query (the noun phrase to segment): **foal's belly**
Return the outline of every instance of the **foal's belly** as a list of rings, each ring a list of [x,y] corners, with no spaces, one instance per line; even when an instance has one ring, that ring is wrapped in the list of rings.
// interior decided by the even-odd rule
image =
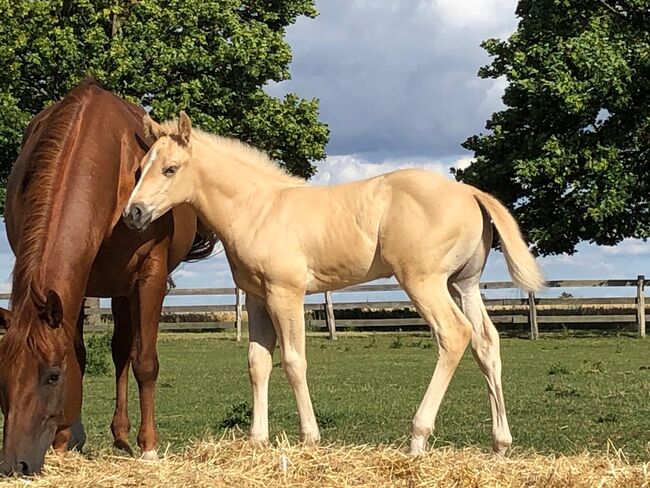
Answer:
[[[382,278],[387,278],[392,276],[392,271],[381,259],[378,252],[370,257],[358,256],[354,260],[324,263],[324,265],[308,269],[306,284],[306,293],[310,294],[328,291],[332,291]]]

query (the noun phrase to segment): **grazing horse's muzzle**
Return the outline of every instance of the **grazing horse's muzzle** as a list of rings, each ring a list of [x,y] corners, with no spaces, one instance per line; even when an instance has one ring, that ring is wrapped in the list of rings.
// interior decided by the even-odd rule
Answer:
[[[42,468],[42,462],[39,466],[35,466],[28,464],[28,461],[20,460],[13,464],[14,465],[5,464],[0,468],[2,475],[7,476],[13,475],[30,476],[39,472]]]
[[[143,203],[133,203],[126,208],[123,213],[123,217],[126,224],[130,229],[141,230],[147,227],[151,222],[152,213],[147,209]]]

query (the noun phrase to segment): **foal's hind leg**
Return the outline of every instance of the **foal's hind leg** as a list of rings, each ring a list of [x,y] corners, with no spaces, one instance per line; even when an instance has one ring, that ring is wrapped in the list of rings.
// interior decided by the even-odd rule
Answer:
[[[249,349],[248,356],[249,376],[251,384],[253,399],[253,411],[250,435],[252,443],[267,443],[269,438],[268,429],[268,390],[270,377],[272,370],[272,362],[273,354],[276,344],[276,332],[263,301],[247,293],[246,298],[246,306],[249,322]]]
[[[470,339],[471,333],[471,325],[454,302],[447,289],[446,277],[435,277],[417,283],[403,282],[402,285],[420,314],[431,326],[437,338],[439,349],[438,359],[432,379],[413,421],[410,454],[415,455],[421,454],[425,449],[428,438],[433,430],[436,416],[441,403],[450,381]]]
[[[512,443],[512,438],[509,428],[505,405],[501,376],[500,342],[499,335],[490,318],[484,306],[478,285],[478,277],[454,283],[450,287],[452,293],[458,297],[462,303],[464,313],[471,323],[473,328],[472,339],[472,352],[486,379],[492,419],[492,446],[495,453],[503,454]]]

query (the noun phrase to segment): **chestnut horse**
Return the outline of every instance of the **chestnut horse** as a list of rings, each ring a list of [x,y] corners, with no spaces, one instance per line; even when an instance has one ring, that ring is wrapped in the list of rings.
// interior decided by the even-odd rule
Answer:
[[[132,453],[128,440],[127,385],[130,362],[139,387],[141,423],[137,440],[144,458],[156,458],[157,437],[154,418],[154,391],[159,367],[156,349],[157,328],[169,273],[183,260],[207,256],[216,242],[210,233],[197,234],[197,216],[189,206],[178,207],[145,232],[130,231],[119,217],[136,182],[139,163],[152,141],[144,134],[142,122],[144,110],[99,87],[91,78],[76,87],[61,101],[40,112],[28,126],[19,155],[9,177],[5,217],[9,242],[16,256],[12,286],[11,311],[0,309],[0,323],[7,331],[0,343],[0,399],[4,416],[3,471],[28,474],[40,471],[49,445],[61,450],[74,442],[70,428],[80,417],[85,356],[82,334],[84,296],[111,297],[115,325],[112,340],[112,355],[116,370],[116,406],[111,426],[115,446]]]
[[[282,364],[296,399],[302,440],[315,443],[320,437],[306,381],[305,332],[303,303],[305,294],[334,290],[375,279],[395,276],[438,339],[439,354],[433,377],[412,423],[411,454],[423,452],[448,385],[469,341],[487,383],[492,416],[492,442],[494,451],[502,453],[512,444],[502,392],[499,335],[487,314],[478,285],[492,242],[493,225],[498,232],[510,274],[519,287],[534,291],[543,285],[542,275],[520,234],[517,223],[502,204],[482,191],[424,170],[400,170],[373,178],[327,187],[314,187],[285,173],[264,154],[240,142],[191,129],[191,121],[183,112],[178,123],[156,124],[147,115],[144,126],[157,140],[142,162],[143,174],[124,211],[127,224],[135,228],[145,229],[172,208],[188,201],[222,241],[236,284],[245,291],[249,323],[249,371],[253,394],[252,440],[268,442],[268,385],[276,342],[280,343]]]

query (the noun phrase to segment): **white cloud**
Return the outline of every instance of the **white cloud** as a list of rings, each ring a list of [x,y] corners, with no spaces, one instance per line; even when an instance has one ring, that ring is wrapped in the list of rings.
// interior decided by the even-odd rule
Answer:
[[[318,185],[329,185],[367,178],[397,170],[407,168],[421,168],[430,170],[448,176],[449,174],[449,166],[439,161],[433,160],[392,160],[375,163],[370,162],[361,157],[353,155],[347,155],[343,156],[330,156],[324,161],[317,163],[318,172],[309,182]]]
[[[400,169],[411,168],[418,168],[430,170],[451,178],[450,169],[452,167],[464,169],[473,162],[473,157],[461,155],[449,160],[451,162],[422,158],[411,158],[405,159],[401,158],[387,159],[376,161],[370,161],[361,155],[340,155],[338,156],[329,156],[326,160],[316,163],[318,173],[310,180],[310,184],[321,185],[329,185],[368,178]]]
[[[194,278],[200,275],[198,272],[190,270],[183,268],[182,268],[175,270],[173,273],[173,277],[175,281],[182,278]]]
[[[474,160],[474,158],[470,156],[466,156],[458,159],[453,165],[454,168],[460,169],[464,169],[468,167]]]
[[[441,21],[453,28],[483,28],[502,28],[503,21],[503,17],[508,14],[513,15],[516,5],[516,0],[466,0],[462,1],[454,0],[426,0],[424,11],[428,11],[433,15],[437,15]],[[506,30],[502,33],[507,33],[510,31]]]
[[[0,293],[9,293],[11,290],[11,283],[9,282],[0,282]]]
[[[641,256],[650,255],[650,242],[633,239],[626,239],[615,246],[603,246],[602,250],[604,254],[612,256]]]

